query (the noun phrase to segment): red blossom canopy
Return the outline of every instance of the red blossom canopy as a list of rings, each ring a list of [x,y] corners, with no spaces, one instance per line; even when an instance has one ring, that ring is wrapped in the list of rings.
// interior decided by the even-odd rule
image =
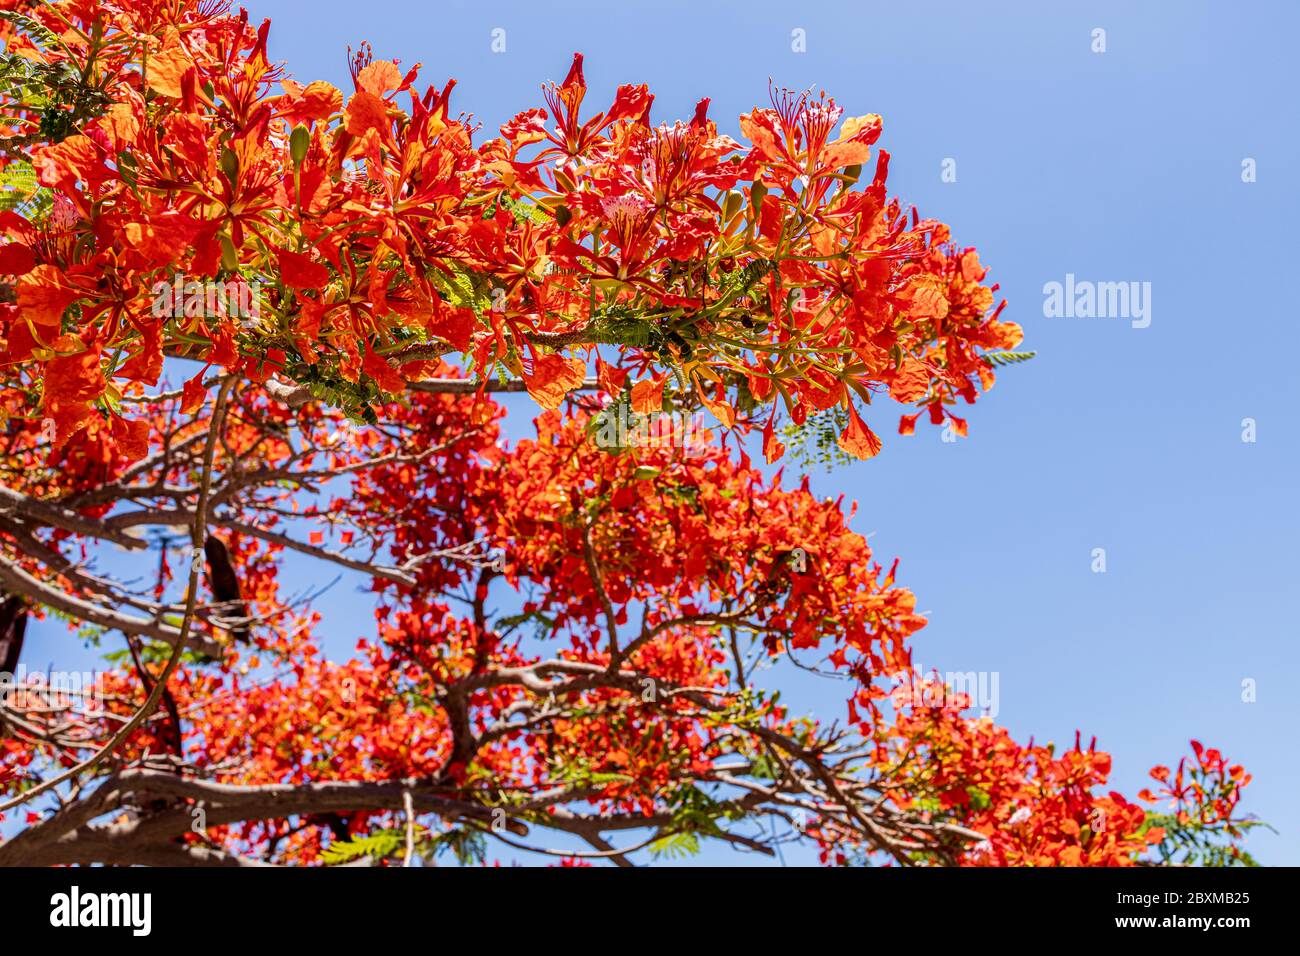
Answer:
[[[1239,861],[1241,768],[1194,741],[1195,761],[1153,771],[1173,812],[1156,815],[1103,788],[1111,759],[1094,748],[1023,745],[910,664],[909,638],[925,623],[892,567],[880,566],[842,508],[753,465],[741,438],[759,427],[766,460],[782,456],[777,419],[833,421],[843,451],[866,459],[882,448],[864,411],[882,391],[930,419],[966,433],[950,407],[992,386],[995,366],[1024,357],[974,250],[952,247],[947,227],[888,199],[879,116],[845,117],[832,99],[780,90],[738,122],[744,143],[719,132],[702,100],[690,121],[654,124],[645,86],[621,86],[607,109],[590,109],[579,54],[565,79],[488,139],[449,106],[453,83],[419,92],[415,70],[355,53],[352,90],[292,81],[268,56],[269,28],[215,0],[2,1],[0,272],[0,665],[17,665],[27,617],[61,617],[98,639],[125,638],[91,689],[20,685],[0,693],[0,815],[27,806],[26,827],[0,844],[0,863],[329,863],[449,852],[477,861],[497,846],[628,864],[640,853],[688,853],[707,838],[765,854],[785,840],[810,840],[827,863],[1124,865],[1151,858]],[[322,653],[330,623],[279,582],[288,553],[357,573],[377,596],[377,631],[344,663]],[[704,445],[639,441],[606,448],[592,437],[615,408],[635,416],[706,409],[715,425]],[[776,663],[824,671],[848,718],[827,724],[792,712],[756,681]],[[544,408],[533,438],[505,446],[492,391],[525,391]],[[111,546],[148,559],[134,578],[102,570]],[[178,575],[167,528],[186,531]]]

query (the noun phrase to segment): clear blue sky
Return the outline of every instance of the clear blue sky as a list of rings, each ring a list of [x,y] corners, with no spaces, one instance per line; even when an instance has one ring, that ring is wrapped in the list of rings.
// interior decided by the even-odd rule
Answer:
[[[884,455],[813,478],[816,491],[858,500],[856,525],[884,561],[902,557],[900,576],[933,621],[915,639],[916,660],[944,671],[999,671],[999,720],[1018,736],[1069,743],[1078,727],[1115,756],[1114,786],[1132,796],[1152,764],[1176,762],[1192,736],[1220,748],[1254,772],[1245,806],[1279,829],[1253,837],[1248,846],[1265,864],[1300,864],[1297,751],[1300,624],[1295,613],[1300,527],[1295,498],[1300,430],[1293,410],[1297,324],[1290,298],[1300,166],[1294,48],[1300,5],[1289,3],[820,3],[803,5],[745,0],[639,3],[250,0],[251,16],[272,18],[271,51],[300,80],[327,79],[347,89],[345,46],[369,39],[377,57],[424,63],[423,82],[459,81],[452,103],[493,129],[517,110],[540,103],[538,84],[563,77],[573,51],[585,52],[591,104],[603,104],[621,82],[647,82],[656,95],[655,119],[687,118],[699,96],[712,96],[711,116],[735,135],[737,115],[766,100],[767,84],[825,87],[851,114],[882,113],[892,193],[953,226],[957,242],[978,248],[1038,358],[1003,373],[995,390],[970,411],[970,438],[948,445],[929,427],[906,439],[893,434],[896,408],[879,407],[872,422],[887,440]],[[1137,330],[1124,319],[1043,317],[1043,285],[1069,273],[1081,280],[1151,282],[1151,325]],[[323,601],[334,644],[345,654],[358,635],[374,632],[368,606],[345,587]],[[798,680],[786,698],[829,717],[841,714],[843,686]],[[34,636],[51,657],[67,636],[44,625]],[[512,400],[512,436],[527,432],[527,400]],[[1106,574],[1091,572],[1093,548],[1106,548]],[[1246,417],[1257,420],[1258,441],[1240,440]],[[1242,702],[1242,680],[1257,681],[1257,702]],[[957,182],[940,180],[944,159],[956,159]],[[505,29],[506,53],[491,52],[493,29]],[[1257,163],[1257,182],[1242,183],[1242,160]],[[1106,53],[1092,53],[1094,28],[1106,30]],[[806,53],[791,50],[794,29],[806,31]],[[293,569],[307,581],[320,568]]]

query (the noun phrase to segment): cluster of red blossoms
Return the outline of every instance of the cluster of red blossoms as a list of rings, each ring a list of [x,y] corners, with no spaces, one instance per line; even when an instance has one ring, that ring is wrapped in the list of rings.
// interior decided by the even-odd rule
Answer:
[[[882,388],[942,423],[958,395],[970,403],[995,377],[982,351],[1015,347],[1021,331],[998,318],[975,251],[952,248],[946,226],[908,214],[885,194],[888,154],[879,150],[869,184],[855,188],[882,128],[878,115],[845,118],[833,100],[783,91],[739,120],[746,144],[719,132],[703,100],[689,122],[651,123],[652,96],[644,86],[621,86],[607,110],[587,112],[580,54],[563,83],[544,88],[547,107],[525,110],[477,146],[471,121],[451,113],[451,86],[417,91],[418,67],[405,71],[362,50],[352,60],[353,90],[294,82],[268,59],[268,22],[257,28],[219,3],[70,3],[33,5],[7,48],[40,76],[64,78],[39,103],[8,102],[4,120],[15,133],[4,161],[29,163],[54,208],[41,228],[11,209],[0,215],[0,270],[14,284],[14,301],[0,309],[1,363],[44,387],[27,413],[53,421],[59,446],[84,429],[108,429],[130,457],[145,438],[116,403],[134,384],[155,384],[167,354],[257,378],[274,375],[374,402],[429,374],[436,356],[459,352],[481,380],[503,373],[521,377],[540,404],[553,408],[582,381],[599,344],[610,345],[618,358],[600,367],[602,387],[630,388],[638,411],[685,403],[705,405],[728,427],[762,413],[767,457],[781,455],[772,420],[782,406],[795,421],[838,405],[849,413],[841,445],[860,458],[875,454],[881,443],[856,410]],[[188,283],[256,283],[261,299],[256,320],[220,309],[160,316],[154,303],[179,275]]]
[[[901,853],[903,861],[993,865],[1130,865],[1155,853],[1175,856],[1208,841],[1230,856],[1250,820],[1239,817],[1238,799],[1248,777],[1196,743],[1197,765],[1153,772],[1168,788],[1143,800],[1178,802],[1167,818],[1105,790],[1112,760],[1094,747],[1021,744],[949,688],[892,695],[898,679],[926,681],[911,672],[910,639],[925,623],[893,568],[881,567],[840,506],[711,448],[688,456],[669,446],[612,454],[592,446],[583,417],[545,413],[535,438],[501,449],[498,406],[478,396],[418,395],[382,408],[378,426],[348,426],[339,413],[315,404],[291,412],[256,394],[232,416],[215,466],[221,476],[266,475],[277,481],[217,512],[255,628],[248,643],[226,643],[220,622],[204,621],[203,632],[225,648],[217,661],[182,665],[169,684],[180,735],[165,714],[133,735],[116,757],[125,766],[147,765],[160,754],[182,753],[187,774],[228,787],[319,786],[332,782],[431,779],[466,800],[578,791],[572,799],[607,820],[660,821],[678,811],[683,792],[731,781],[717,769],[739,757],[760,766],[770,739],[793,740],[815,752],[835,730],[794,714],[751,681],[763,661],[821,662],[851,681],[850,725],[860,744],[851,773],[898,818],[961,838],[947,857],[922,846]],[[323,621],[284,595],[277,576],[285,549],[365,555],[382,542],[391,568],[411,568],[405,581],[378,576],[378,640],[361,640],[351,661],[330,661],[319,650]],[[102,741],[139,704],[142,676],[126,668],[107,675],[98,714],[33,713],[0,743],[10,794],[75,759],[78,747]],[[212,827],[189,842],[294,863],[334,862],[348,842],[394,831],[400,815],[364,807],[347,814],[264,817]],[[877,850],[829,816],[805,825],[827,862],[852,863]],[[172,490],[185,482],[185,465],[141,475],[131,487]],[[490,567],[444,557],[472,542],[491,542],[500,558]],[[630,686],[587,682],[608,670],[615,647],[635,677]],[[539,688],[522,676],[543,667],[573,672],[573,683]],[[176,446],[205,433],[211,420],[201,411],[172,435]],[[178,419],[179,394],[151,412],[159,429]],[[307,476],[352,475],[346,487],[303,488]],[[51,742],[41,730],[75,725],[79,737]],[[554,716],[512,723],[511,714],[535,714],[540,704]],[[447,708],[448,688],[464,694],[461,714]],[[796,546],[805,552],[806,569],[792,572],[790,556]],[[466,749],[458,738],[460,719],[478,739]],[[662,690],[647,701],[644,679]]]
[[[417,74],[362,50],[351,58],[353,89],[292,81],[268,56],[269,31],[218,0],[0,0],[0,171],[19,201],[0,203],[0,584],[32,602],[127,637],[130,656],[104,679],[92,710],[33,690],[0,700],[0,807],[12,806],[112,737],[167,672],[162,705],[93,773],[114,773],[117,846],[89,823],[56,831],[53,812],[29,814],[27,831],[0,845],[0,861],[125,862],[154,835],[149,853],[232,854],[290,863],[338,862],[359,851],[391,859],[397,832],[463,856],[487,832],[507,841],[542,827],[589,839],[598,858],[712,838],[763,849],[739,824],[790,824],[832,863],[870,859],[969,865],[1128,865],[1152,858],[1233,862],[1250,821],[1237,815],[1245,773],[1194,741],[1196,764],[1152,771],[1174,811],[1150,813],[1105,788],[1111,758],[1093,747],[1022,744],[945,691],[942,704],[888,702],[899,680],[915,683],[908,641],[924,624],[912,596],[848,525],[853,512],[764,474],[741,449],[599,448],[573,392],[598,389],[636,413],[707,408],[723,430],[761,428],[766,460],[782,456],[776,422],[838,410],[841,448],[866,459],[882,447],[860,410],[881,393],[916,407],[898,425],[907,434],[921,415],[966,432],[951,408],[993,385],[996,353],[1019,345],[974,250],[952,247],[947,229],[888,198],[879,116],[845,117],[832,99],[780,90],[738,122],[744,143],[719,132],[703,100],[689,121],[653,124],[645,86],[622,86],[604,111],[586,110],[582,59],[490,140],[449,106],[453,83],[419,92]],[[210,552],[205,605],[191,617],[196,653],[165,673],[176,580],[163,546],[152,590],[142,594],[87,570],[102,544],[140,545],[129,533],[191,523],[211,485],[205,525],[239,586],[223,596]],[[321,618],[282,590],[278,575],[286,551],[368,574],[378,598],[377,635],[342,664],[321,653]],[[753,678],[778,661],[831,672],[849,688],[847,728],[794,715]],[[544,408],[535,437],[504,448],[488,389],[518,383]],[[128,787],[211,810],[213,826],[173,833]],[[179,389],[155,394],[169,356],[199,363]],[[611,851],[600,834],[650,828],[656,839]],[[407,808],[392,781],[423,782]],[[252,307],[211,290],[254,290]],[[484,828],[489,809],[512,821],[504,830]]]

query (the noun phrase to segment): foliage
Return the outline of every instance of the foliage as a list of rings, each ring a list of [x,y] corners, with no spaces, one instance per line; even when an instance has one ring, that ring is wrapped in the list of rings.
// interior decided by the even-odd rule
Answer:
[[[416,89],[418,73],[360,51],[351,58],[352,90],[295,82],[267,57],[268,31],[219,0],[98,4],[18,1],[0,10],[0,235],[0,590],[9,613],[61,620],[105,647],[105,673],[75,694],[25,684],[0,696],[0,816],[26,807],[23,829],[0,844],[0,864],[266,861],[304,865],[401,864],[410,853],[474,866],[496,851],[622,862],[689,855],[711,841],[762,854],[802,841],[830,864],[1129,865],[1140,862],[1249,862],[1237,844],[1255,822],[1238,814],[1245,772],[1193,741],[1197,763],[1155,773],[1172,812],[1148,811],[1106,788],[1111,758],[1079,738],[1069,751],[1016,740],[942,686],[937,705],[911,663],[911,640],[926,624],[911,593],[850,526],[851,512],[755,465],[738,439],[759,428],[768,463],[792,446],[797,463],[873,457],[883,444],[865,419],[881,395],[911,406],[898,428],[910,433],[920,415],[966,433],[952,407],[992,386],[995,369],[1027,359],[975,252],[886,193],[888,154],[878,151],[870,183],[858,182],[882,129],[878,115],[847,117],[829,97],[780,90],[739,120],[743,143],[719,132],[703,100],[690,120],[652,125],[649,90],[623,85],[605,110],[586,113],[582,59],[487,141],[449,106],[451,87]],[[280,579],[287,553],[361,578],[375,602],[375,627],[346,662],[326,659],[313,589],[291,594]],[[780,660],[828,675],[845,714],[830,723],[792,712],[759,680]],[[506,445],[491,390],[520,388],[544,408],[530,437]],[[219,300],[156,308],[191,285],[258,286],[255,316]],[[596,442],[597,432],[623,412],[634,425],[671,417],[665,441]],[[693,444],[673,429],[704,410],[721,426]],[[590,849],[552,850],[550,834]]]
[[[158,6],[135,0],[118,6],[32,3],[3,12],[8,50],[0,64],[0,120],[14,133],[0,144],[11,207],[31,176],[50,199],[0,222],[15,301],[0,309],[5,364],[36,385],[22,414],[53,420],[60,448],[98,416],[130,417],[114,396],[132,383],[156,384],[164,355],[183,355],[225,371],[304,383],[357,418],[431,372],[431,359],[460,352],[482,382],[501,372],[520,377],[540,404],[553,409],[583,381],[579,363],[603,343],[618,352],[603,383],[628,381],[641,399],[659,394],[666,379],[729,428],[762,424],[767,459],[780,457],[776,415],[783,408],[798,425],[811,413],[840,408],[839,446],[855,458],[875,455],[881,442],[854,406],[880,389],[944,422],[957,398],[972,403],[1021,338],[1018,327],[1000,320],[976,252],[951,246],[947,226],[906,211],[886,194],[888,154],[880,150],[870,183],[857,182],[882,129],[876,114],[845,118],[833,99],[782,90],[739,120],[745,143],[718,132],[703,100],[690,121],[651,125],[652,94],[643,86],[623,85],[607,110],[586,115],[581,55],[563,82],[544,87],[545,108],[526,109],[481,143],[448,102],[452,86],[417,91],[418,68],[406,72],[363,49],[352,58],[353,91],[294,81],[267,58],[268,32],[219,1]],[[193,282],[259,281],[267,284],[257,324],[250,326],[222,308],[159,315],[157,290],[180,277]]]

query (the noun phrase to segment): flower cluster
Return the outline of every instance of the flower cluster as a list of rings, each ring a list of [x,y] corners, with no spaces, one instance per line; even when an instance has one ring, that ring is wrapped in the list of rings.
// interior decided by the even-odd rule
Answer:
[[[476,143],[477,127],[450,107],[452,85],[417,89],[418,69],[374,58],[366,45],[351,58],[352,89],[296,82],[269,58],[269,22],[257,27],[222,2],[41,4],[9,17],[0,93],[0,120],[16,134],[0,142],[5,170],[26,170],[35,183],[29,201],[0,213],[0,272],[13,291],[0,310],[0,363],[11,412],[52,423],[56,449],[87,428],[90,441],[115,441],[128,459],[143,453],[143,427],[119,401],[134,385],[156,383],[166,354],[261,379],[274,375],[328,392],[358,415],[430,372],[434,358],[457,352],[481,382],[501,373],[521,377],[540,404],[555,408],[598,361],[602,387],[630,390],[637,411],[682,403],[710,409],[724,426],[762,424],[768,459],[783,452],[774,425],[780,407],[801,424],[809,414],[839,406],[848,414],[840,445],[859,458],[874,455],[881,443],[857,408],[882,391],[964,431],[949,407],[993,384],[988,352],[1016,346],[1021,331],[1000,320],[976,252],[950,246],[948,227],[908,212],[886,193],[888,153],[874,150],[882,122],[875,114],[845,118],[833,99],[780,90],[739,120],[743,143],[720,132],[702,100],[689,122],[656,123],[645,86],[624,85],[604,110],[589,109],[580,54],[563,82],[544,87],[545,105],[520,112],[493,138]],[[179,280],[262,289],[254,322],[239,309],[159,310],[156,292]]]

